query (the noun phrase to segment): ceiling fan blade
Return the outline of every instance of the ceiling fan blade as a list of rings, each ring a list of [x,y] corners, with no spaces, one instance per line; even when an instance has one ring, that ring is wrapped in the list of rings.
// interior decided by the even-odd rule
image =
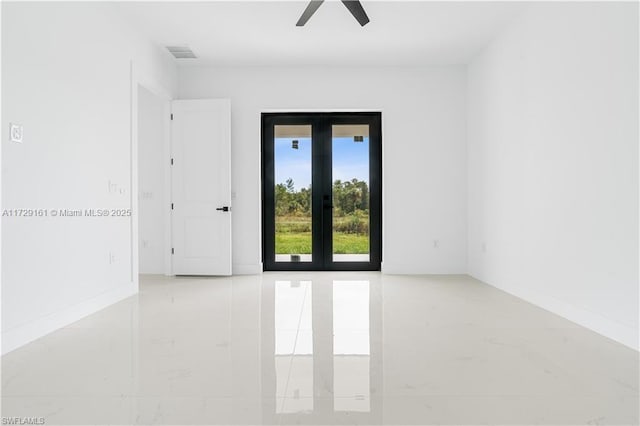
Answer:
[[[304,26],[313,14],[314,14],[324,1],[325,0],[311,0],[304,11],[300,18],[296,24],[296,26]]]
[[[362,26],[366,25],[370,21],[364,9],[359,0],[342,0],[342,2],[355,18],[360,24]]]

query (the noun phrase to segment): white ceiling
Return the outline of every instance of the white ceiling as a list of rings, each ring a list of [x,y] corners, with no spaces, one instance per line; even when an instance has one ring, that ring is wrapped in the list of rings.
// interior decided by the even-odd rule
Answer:
[[[143,2],[114,4],[130,22],[158,45],[189,45],[200,59],[177,60],[181,66],[205,65],[230,66],[305,66],[315,65],[336,66],[418,66],[440,64],[465,64],[494,37],[525,5],[517,2],[478,2],[378,1],[362,0],[363,5],[372,22],[362,28],[340,1],[326,1],[304,27],[294,26],[306,6],[307,1],[285,1]]]

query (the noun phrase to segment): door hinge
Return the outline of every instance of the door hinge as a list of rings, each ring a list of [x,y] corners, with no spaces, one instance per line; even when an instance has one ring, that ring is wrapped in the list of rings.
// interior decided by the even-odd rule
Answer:
[[[171,253],[173,256],[174,252],[174,248],[171,248]]]
[[[175,209],[174,208],[174,203],[171,203],[171,210]]]
[[[174,164],[174,160],[172,157],[170,160],[170,164],[173,165]]]
[[[170,115],[170,119],[173,120],[174,118],[174,116],[172,112]]]

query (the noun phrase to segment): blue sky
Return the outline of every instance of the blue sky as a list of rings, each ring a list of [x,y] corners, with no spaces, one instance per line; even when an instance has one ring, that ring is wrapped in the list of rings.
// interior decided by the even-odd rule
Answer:
[[[296,191],[304,187],[308,187],[311,183],[311,138],[297,138],[300,148],[296,150],[292,148],[292,138],[275,138],[275,184],[284,183],[289,177],[294,180]],[[352,137],[333,138],[333,181],[339,179],[343,181],[355,178],[368,182],[369,164],[368,165],[369,137],[364,138],[364,142],[355,143]]]

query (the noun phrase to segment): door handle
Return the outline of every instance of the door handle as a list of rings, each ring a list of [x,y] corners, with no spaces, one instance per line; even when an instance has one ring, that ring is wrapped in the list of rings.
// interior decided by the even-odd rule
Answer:
[[[229,207],[227,206],[222,206],[224,207],[216,208],[217,212],[218,211],[228,212],[229,211]]]

